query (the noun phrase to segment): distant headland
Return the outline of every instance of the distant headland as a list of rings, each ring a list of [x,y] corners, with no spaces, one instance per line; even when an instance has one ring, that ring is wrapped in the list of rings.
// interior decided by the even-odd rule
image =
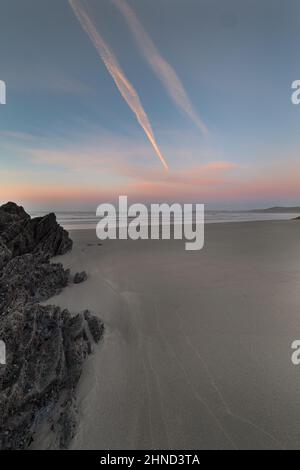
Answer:
[[[293,214],[298,213],[300,214],[300,206],[290,206],[292,207],[284,206],[276,206],[272,207],[263,209],[254,209],[249,211],[249,212],[256,213],[289,213]]]

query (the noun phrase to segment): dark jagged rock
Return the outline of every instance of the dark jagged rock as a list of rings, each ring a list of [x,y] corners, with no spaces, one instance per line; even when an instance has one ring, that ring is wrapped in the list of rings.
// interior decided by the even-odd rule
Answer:
[[[87,276],[88,277],[86,272],[85,271],[81,271],[83,272],[76,273],[74,276],[73,282],[76,284],[84,282],[84,281],[87,280]]]
[[[65,270],[60,263],[54,264],[50,264],[48,256],[40,255],[26,254],[11,259],[4,267],[0,279],[0,311],[4,311],[6,306],[20,300],[24,303],[42,301],[46,300],[59,292],[67,285],[69,276],[69,270]]]
[[[51,305],[43,306],[38,303],[47,299],[60,291],[68,283],[69,273],[61,264],[50,264],[50,256],[63,253],[69,249],[72,243],[67,234],[57,223],[54,214],[41,218],[31,219],[22,208],[11,202],[0,207],[0,339],[6,343],[6,366],[0,366],[0,449],[26,449],[31,443],[40,426],[48,423],[49,429],[53,436],[53,448],[67,448],[75,433],[76,423],[75,389],[81,374],[84,361],[92,349],[91,338],[97,343],[103,334],[103,323],[88,311],[73,316],[67,311]]]
[[[43,217],[33,219],[32,221],[35,240],[36,240],[36,246],[35,251],[41,251],[50,255],[50,256],[54,256],[64,254],[72,248],[72,241],[69,237],[68,233],[62,227],[57,224],[55,213],[51,213]]]
[[[3,243],[0,237],[0,270],[4,267],[11,258],[12,257],[12,253],[11,252],[5,244],[4,241]]]
[[[104,329],[104,325],[102,321],[98,318],[92,315],[91,314],[88,310],[86,310],[82,313],[84,313],[84,317],[87,322],[89,329],[90,332],[94,341],[97,343],[99,342],[103,334]]]
[[[0,209],[1,209],[1,212],[4,212],[11,215],[11,216],[15,216],[18,218],[30,218],[30,217],[26,212],[22,206],[18,206],[16,203],[12,202],[6,202],[8,203],[2,205]]]
[[[59,407],[60,416],[69,414],[73,411],[58,404],[62,396],[70,409],[74,403],[74,392],[81,374],[83,363],[90,350],[90,346],[86,331],[86,325],[83,315],[79,314],[74,317],[67,311],[51,305],[45,306],[34,304],[14,312],[14,316],[8,315],[2,319],[1,334],[7,348],[7,363],[4,373],[0,377],[0,449],[19,449],[26,448],[34,433],[45,418],[51,418]],[[67,442],[66,429],[64,429],[63,442]],[[70,424],[65,422],[65,428]],[[56,437],[60,440],[61,436]]]
[[[68,233],[57,223],[55,214],[51,213],[43,217],[30,218],[23,208],[17,206],[13,203],[8,203],[0,207],[0,231],[1,239],[11,251],[13,256],[17,256],[27,253],[41,253],[53,256],[64,254],[72,248],[72,241],[69,237]]]

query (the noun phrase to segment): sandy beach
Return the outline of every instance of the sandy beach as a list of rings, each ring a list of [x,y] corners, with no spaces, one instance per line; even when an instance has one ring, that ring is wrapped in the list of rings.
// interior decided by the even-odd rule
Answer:
[[[101,246],[93,230],[77,230],[70,233],[74,242],[73,251],[56,258],[73,272],[87,270],[88,280],[80,285],[71,284],[49,302],[74,312],[88,308],[103,319],[106,327],[104,338],[86,364],[78,389],[79,425],[71,449],[262,449],[299,448],[300,409],[298,405],[300,394],[300,368],[291,363],[291,342],[300,337],[300,224],[294,220],[238,223],[208,224],[205,230],[205,248],[198,252],[185,251],[183,241],[105,241]]]

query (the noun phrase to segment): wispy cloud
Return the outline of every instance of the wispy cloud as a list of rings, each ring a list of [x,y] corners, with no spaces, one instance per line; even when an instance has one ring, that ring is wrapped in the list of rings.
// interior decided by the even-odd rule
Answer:
[[[8,131],[0,131],[0,137],[3,138],[10,140],[23,141],[30,141],[35,139],[35,138],[32,134],[28,133],[15,131],[11,131],[7,130]]]
[[[135,38],[137,45],[159,79],[160,79],[169,95],[180,110],[187,115],[204,134],[208,134],[208,130],[205,124],[198,115],[185,90],[183,85],[172,66],[165,60],[157,49],[149,35],[140,22],[132,8],[127,3],[125,0],[112,0],[115,5],[121,12],[128,24]]]
[[[17,74],[15,72],[15,67],[13,62],[8,64],[5,68],[5,80],[9,84],[12,91],[24,94],[48,93],[62,95],[67,95],[84,96],[93,94],[94,90],[85,83],[72,75],[59,69],[58,65],[55,65],[41,61],[41,63],[30,64],[30,66],[21,64],[20,69],[23,73]]]
[[[147,115],[141,103],[139,96],[134,88],[128,80],[120,66],[116,58],[97,30],[90,18],[80,4],[79,0],[68,0],[74,12],[81,24],[93,43],[122,96],[136,116],[139,123],[143,129],[165,169],[168,169],[168,165],[159,148],[155,139],[151,125]]]
[[[261,201],[271,204],[295,201],[300,197],[299,181],[300,167],[297,149],[289,155],[277,156],[259,165],[246,163],[241,165],[217,153],[205,156],[201,153],[203,164],[195,163],[198,149],[194,149],[194,158],[188,161],[183,168],[178,153],[193,154],[193,148],[180,148],[180,142],[165,147],[177,163],[167,172],[162,172],[150,158],[148,167],[140,163],[142,155],[150,156],[151,148],[143,142],[115,135],[95,135],[93,141],[90,135],[84,136],[76,142],[70,141],[61,146],[49,141],[48,143],[39,137],[16,141],[12,132],[12,143],[9,150],[19,158],[19,170],[2,166],[0,174],[0,200],[15,199],[32,207],[33,203],[40,208],[43,204],[49,207],[84,207],[93,208],[101,201],[114,201],[119,194],[126,194],[135,201],[170,201],[193,202],[198,201],[220,205],[226,202],[241,205],[245,202],[254,206]]]

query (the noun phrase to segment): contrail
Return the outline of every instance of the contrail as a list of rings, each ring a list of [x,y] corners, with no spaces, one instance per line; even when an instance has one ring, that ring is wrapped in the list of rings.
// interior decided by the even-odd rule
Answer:
[[[102,38],[88,15],[81,6],[79,0],[68,0],[74,12],[82,26],[92,41],[99,54],[122,96],[136,116],[139,123],[143,129],[165,169],[168,170],[168,166],[156,142],[151,125],[137,93],[125,75],[112,51]]]
[[[157,49],[152,40],[138,19],[135,13],[125,0],[112,0],[115,5],[121,12],[129,26],[134,36],[138,46],[155,73],[165,87],[168,93],[179,109],[185,113],[204,134],[208,134],[208,129],[204,123],[197,114],[180,80],[172,66],[163,58]]]

